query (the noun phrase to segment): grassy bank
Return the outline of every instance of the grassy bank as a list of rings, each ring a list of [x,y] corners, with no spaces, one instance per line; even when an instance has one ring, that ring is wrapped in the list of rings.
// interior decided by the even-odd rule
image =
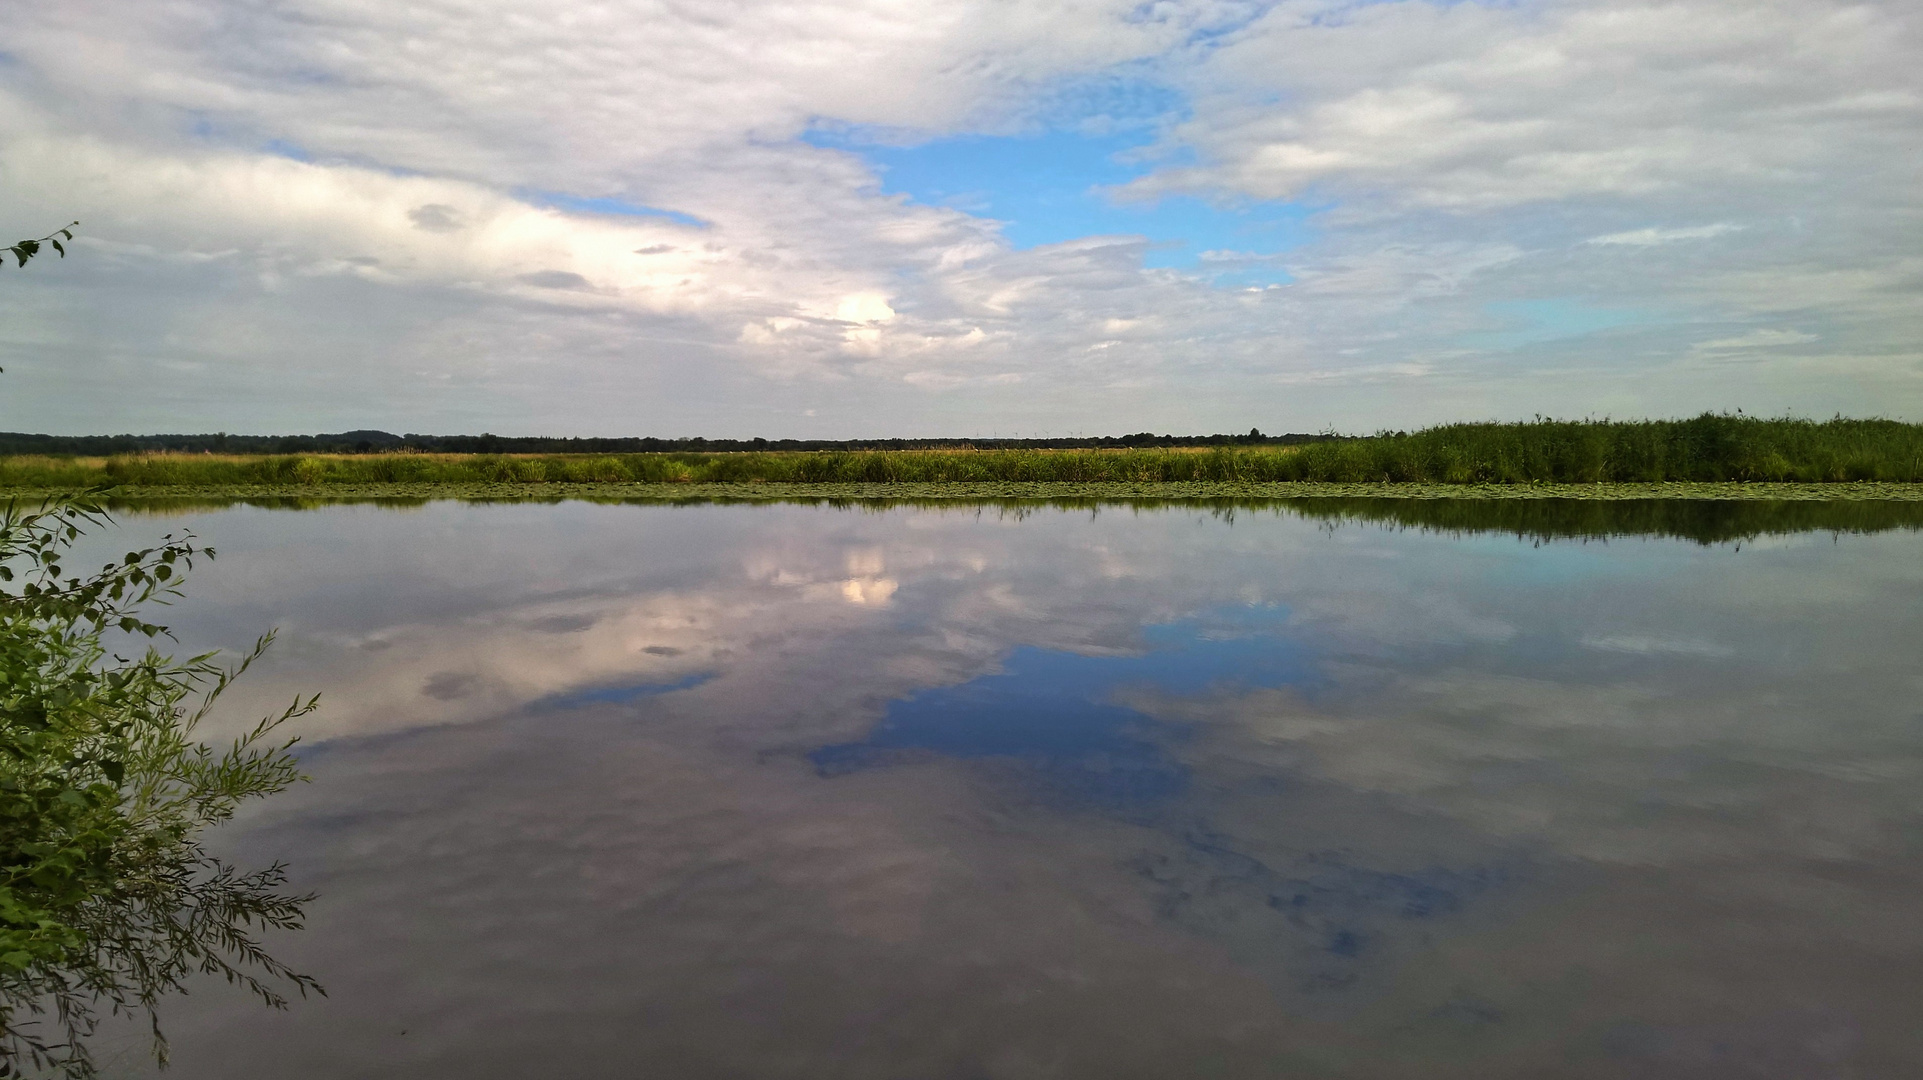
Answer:
[[[380,454],[235,456],[152,454],[99,458],[15,457],[0,459],[0,490],[81,487],[315,489],[377,485],[426,486],[700,484],[1157,484],[1392,483],[1465,485],[1760,482],[1818,484],[1852,482],[1923,483],[1923,425],[1873,420],[1764,420],[1708,415],[1687,421],[1466,424],[1302,446],[1102,450],[969,450],[695,454],[551,455]]]
[[[1481,503],[1669,501],[1826,504],[1861,503],[1923,505],[1923,484],[1860,482],[1828,484],[1719,483],[1592,484],[1273,483],[1157,481],[1153,482],[993,482],[848,484],[720,483],[627,484],[617,483],[427,483],[300,485],[121,486],[103,495],[109,506],[145,509],[215,507],[239,503],[285,509],[317,508],[351,501],[413,506],[439,500],[472,501],[713,504],[772,503],[943,506],[1043,504],[1077,507],[1116,505],[1266,506],[1282,502],[1338,502],[1342,500]],[[70,489],[15,488],[0,494],[28,502]]]

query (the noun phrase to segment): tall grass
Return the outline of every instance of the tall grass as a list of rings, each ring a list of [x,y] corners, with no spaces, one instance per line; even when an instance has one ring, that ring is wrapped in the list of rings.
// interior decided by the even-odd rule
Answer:
[[[239,486],[315,487],[337,484],[711,483],[1184,482],[1310,482],[1547,483],[1772,481],[1824,483],[1854,481],[1923,482],[1923,425],[1881,420],[1812,421],[1706,415],[1683,421],[1604,421],[1461,424],[1290,447],[1225,447],[1209,449],[844,451],[587,455],[500,455],[396,454],[231,456],[159,454],[98,458],[0,457],[0,488],[79,487],[106,484],[151,487]]]

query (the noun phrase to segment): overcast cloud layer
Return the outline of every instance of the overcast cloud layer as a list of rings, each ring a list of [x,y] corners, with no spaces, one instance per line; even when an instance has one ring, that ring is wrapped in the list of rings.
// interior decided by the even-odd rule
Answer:
[[[831,436],[1377,428],[1460,418],[1682,414],[1707,409],[1923,416],[1923,8],[1907,0],[1532,0],[1495,4],[1069,0],[821,3],[281,0],[85,1],[0,7],[0,227],[22,236],[82,219],[72,254],[0,278],[0,429],[65,432],[394,430],[564,434]],[[1161,199],[1202,199],[1225,225],[1285,211],[1304,220],[1299,237],[1157,259],[1183,236],[1101,234],[1021,249],[979,205],[904,193],[864,147],[913,148],[963,136],[1021,139],[1110,137],[1129,132],[1131,181],[1076,196],[1145,211]]]

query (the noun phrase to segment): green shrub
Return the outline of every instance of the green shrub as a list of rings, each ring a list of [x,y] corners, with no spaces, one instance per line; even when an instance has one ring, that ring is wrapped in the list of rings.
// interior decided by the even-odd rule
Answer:
[[[140,615],[142,606],[178,595],[181,576],[199,558],[213,557],[188,535],[170,536],[89,576],[69,575],[64,564],[83,529],[107,523],[104,514],[86,503],[60,502],[33,512],[9,506],[0,518],[0,1073],[11,1075],[28,1066],[78,1078],[96,1074],[85,1044],[101,1010],[145,1012],[152,1021],[158,1001],[196,973],[220,975],[257,993],[269,1006],[287,1004],[277,984],[302,994],[320,987],[261,951],[259,930],[300,927],[305,896],[287,894],[281,864],[246,873],[211,854],[202,843],[204,829],[228,820],[245,800],[277,793],[301,778],[279,726],[314,709],[316,700],[298,701],[219,752],[194,736],[196,725],[224,690],[270,644],[270,634],[232,669],[216,665],[212,653],[179,662],[148,647],[135,661],[119,657],[110,635],[152,639],[167,632]],[[153,1020],[154,1051],[164,1064],[166,1046]]]

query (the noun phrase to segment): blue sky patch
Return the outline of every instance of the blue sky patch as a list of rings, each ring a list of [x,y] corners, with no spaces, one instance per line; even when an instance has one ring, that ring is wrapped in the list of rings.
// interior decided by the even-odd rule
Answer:
[[[531,203],[571,212],[623,216],[664,218],[683,225],[706,229],[710,223],[685,212],[635,203],[612,197],[584,197],[549,191],[528,190],[517,192],[517,196]]]
[[[1267,634],[1245,636],[1246,625],[1234,627],[1234,637],[1186,623],[1149,629],[1150,651],[1137,656],[1097,657],[1026,647],[1012,650],[1000,671],[959,685],[926,691],[892,703],[882,721],[861,741],[823,746],[808,756],[822,776],[834,776],[897,762],[909,750],[960,758],[1009,758],[1031,765],[1046,785],[1084,802],[1119,809],[1153,803],[1180,794],[1187,786],[1187,769],[1166,752],[1167,742],[1181,737],[1181,728],[1111,702],[1118,689],[1143,685],[1171,694],[1198,693],[1217,685],[1267,686],[1313,681],[1314,671],[1301,646]]]
[[[1117,201],[1110,191],[1151,171],[1150,164],[1135,157],[1152,139],[1140,128],[1104,134],[1064,129],[1029,135],[977,135],[943,138],[911,145],[893,145],[859,129],[811,131],[805,139],[813,145],[856,152],[874,168],[885,192],[1003,222],[1003,234],[1017,248],[1025,249],[1100,235],[1142,235],[1151,241],[1145,265],[1210,272],[1198,256],[1210,250],[1272,255],[1305,242],[1308,208],[1292,204],[1216,205],[1192,196],[1168,196],[1149,202]],[[1287,280],[1280,270],[1239,264],[1232,272],[1268,281]]]
[[[619,686],[597,687],[549,696],[530,704],[530,710],[546,710],[576,708],[593,704],[627,704],[643,699],[699,686],[713,678],[713,673],[698,673],[669,682],[647,682]]]
[[[286,140],[274,139],[264,143],[262,149],[272,155],[306,163],[312,163],[315,157],[304,148]],[[210,136],[217,133],[212,124],[202,120],[196,126],[196,133]]]

